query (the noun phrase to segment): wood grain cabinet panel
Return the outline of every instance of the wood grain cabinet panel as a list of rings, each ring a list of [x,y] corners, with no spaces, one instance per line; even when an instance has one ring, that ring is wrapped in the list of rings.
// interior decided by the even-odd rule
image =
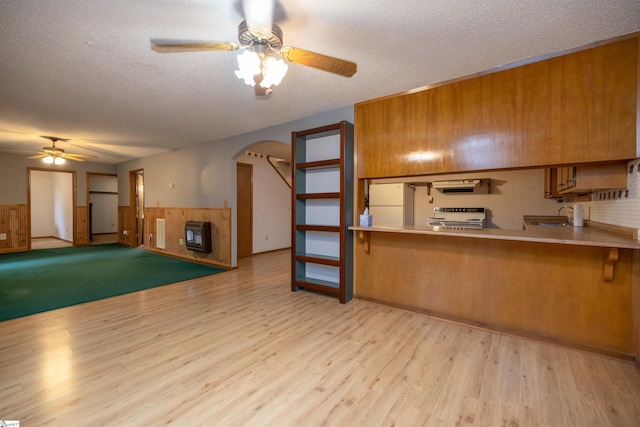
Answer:
[[[595,246],[573,246],[535,242],[479,239],[445,236],[385,233],[370,233],[371,251],[366,254],[361,239],[356,241],[356,258],[357,296],[464,322],[476,324],[596,350],[610,351],[614,354],[625,355],[632,352],[632,286],[631,282],[633,249],[620,249],[613,280],[608,282],[602,278],[603,255],[607,251]]]
[[[596,190],[607,189],[624,189],[627,185],[627,163],[613,163],[602,165],[583,165],[579,166],[558,168],[565,174],[565,179],[564,184],[558,183],[557,189],[560,194],[575,193],[588,193]]]
[[[355,106],[358,178],[390,177],[506,168],[535,167],[558,164],[571,164],[632,159],[636,157],[636,131],[638,64],[638,38],[634,38],[416,92],[360,103]]]

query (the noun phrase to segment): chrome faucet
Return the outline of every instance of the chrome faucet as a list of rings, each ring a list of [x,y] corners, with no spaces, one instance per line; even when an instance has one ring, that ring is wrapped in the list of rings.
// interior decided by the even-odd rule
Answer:
[[[568,225],[572,225],[573,223],[573,209],[571,206],[564,204],[558,211],[558,215],[560,216],[562,211],[565,209],[568,209],[569,211],[568,215],[567,216],[567,221]]]

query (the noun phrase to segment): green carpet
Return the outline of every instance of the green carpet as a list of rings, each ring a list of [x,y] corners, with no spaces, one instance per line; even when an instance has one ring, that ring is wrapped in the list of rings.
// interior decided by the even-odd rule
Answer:
[[[218,273],[225,270],[147,252],[141,249],[125,247],[114,244],[38,250],[0,255],[0,321],[137,291],[204,276]]]

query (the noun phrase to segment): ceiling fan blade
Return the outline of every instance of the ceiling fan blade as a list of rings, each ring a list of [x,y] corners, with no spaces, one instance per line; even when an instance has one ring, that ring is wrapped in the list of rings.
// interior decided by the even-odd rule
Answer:
[[[246,23],[251,32],[255,34],[266,35],[270,34],[272,29],[274,8],[274,0],[244,0],[242,4]]]
[[[96,159],[97,157],[93,155],[89,155],[70,153],[64,153],[59,155],[59,157],[61,157],[75,160],[86,159]]]
[[[72,155],[66,155],[68,154],[57,156],[64,159],[74,161],[82,162],[86,161],[82,158],[76,157]]]
[[[43,158],[49,156],[49,154],[45,153],[41,153],[34,156],[28,157],[28,159],[38,159]]]
[[[178,41],[158,40],[151,40],[151,49],[159,53],[191,52],[202,51],[231,51],[239,49],[239,45],[231,42],[191,42],[187,41],[183,42]]]
[[[280,51],[280,55],[285,59],[291,62],[329,72],[346,77],[352,77],[357,71],[357,64],[352,62],[328,56],[299,48],[289,46],[285,46]]]

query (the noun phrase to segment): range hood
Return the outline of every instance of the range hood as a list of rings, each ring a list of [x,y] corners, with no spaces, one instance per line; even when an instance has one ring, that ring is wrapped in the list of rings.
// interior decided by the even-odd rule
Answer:
[[[436,181],[432,182],[432,187],[440,190],[444,193],[451,192],[473,192],[474,188],[482,182],[478,179],[470,179],[468,180],[458,180]]]

